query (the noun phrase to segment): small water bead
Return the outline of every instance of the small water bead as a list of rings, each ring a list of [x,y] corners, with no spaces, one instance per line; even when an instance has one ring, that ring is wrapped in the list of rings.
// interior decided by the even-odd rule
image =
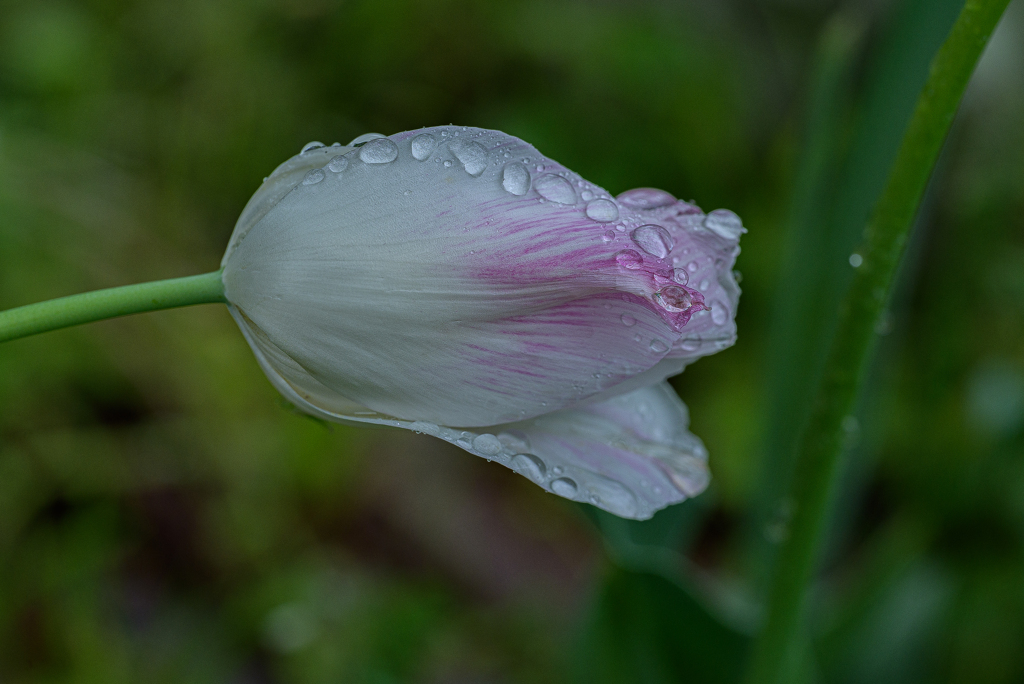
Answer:
[[[721,300],[714,300],[711,304],[711,313],[712,321],[717,325],[722,325],[729,319],[729,312],[727,306]]]
[[[655,301],[666,310],[672,312],[678,312],[683,311],[691,307],[693,303],[692,297],[686,289],[676,286],[668,286],[657,292],[654,296]]]
[[[669,193],[662,190],[651,188],[639,188],[627,191],[617,196],[620,203],[632,209],[651,209],[658,208],[670,205],[676,202],[676,198]]]
[[[686,270],[677,268],[673,270],[673,279],[678,283],[682,285],[686,285],[688,283],[689,275]]]
[[[512,452],[522,452],[530,449],[530,443],[528,437],[523,433],[516,430],[499,433],[497,437],[500,442],[505,449]]]
[[[672,239],[668,232],[663,227],[652,224],[648,224],[639,227],[633,230],[630,235],[634,243],[649,254],[658,258],[665,258],[670,251],[673,245]]]
[[[610,243],[615,239],[615,235],[614,231],[606,231],[602,236],[602,241],[606,243]]]
[[[615,203],[609,200],[601,198],[590,201],[586,207],[586,213],[587,217],[593,220],[604,223],[615,221],[619,218],[619,213],[618,208]],[[584,199],[586,199],[586,193],[584,193]]]
[[[615,254],[615,259],[619,266],[627,269],[634,270],[641,268],[643,264],[643,259],[640,254],[633,250],[627,250],[623,250]]]
[[[534,183],[534,186],[539,195],[545,199],[557,203],[567,205],[575,204],[577,199],[575,190],[569,182],[565,178],[552,174],[547,174],[539,177]]]
[[[449,149],[462,164],[469,175],[476,177],[480,176],[486,170],[488,154],[486,149],[478,142],[462,140],[449,142]]]
[[[680,345],[681,349],[691,352],[699,349],[702,342],[701,338],[697,337],[688,337],[682,339]]]
[[[351,147],[364,145],[370,141],[386,137],[384,135],[377,133],[369,133],[358,136],[347,145]]]
[[[414,159],[421,161],[427,160],[436,148],[437,142],[433,135],[427,133],[423,133],[413,138],[411,142],[411,153]]]
[[[546,467],[542,460],[532,454],[520,453],[512,457],[510,464],[515,471],[526,476],[535,482],[542,483],[546,473]]]
[[[502,173],[502,185],[505,190],[513,195],[520,196],[524,195],[530,190],[531,184],[531,178],[529,170],[521,162],[512,162],[505,166]]]
[[[652,339],[649,346],[652,352],[657,353],[664,353],[668,351],[669,347],[664,341],[656,338]]]
[[[594,199],[594,193],[589,190],[583,190],[581,193],[581,198],[585,201],[590,201]]]
[[[494,456],[501,453],[502,449],[501,443],[495,435],[489,433],[485,433],[474,437],[472,444],[475,451],[486,456]]]
[[[392,140],[382,137],[369,141],[360,148],[359,155],[360,159],[365,163],[370,164],[378,164],[389,163],[393,161],[398,157],[399,151],[398,147]]]
[[[705,278],[700,281],[698,288],[701,292],[705,292],[709,289],[710,285],[710,281]]]
[[[343,155],[339,155],[332,158],[326,167],[333,173],[339,173],[345,170],[349,163],[347,156]]]
[[[302,185],[311,185],[316,184],[324,180],[325,175],[321,169],[313,169],[305,175],[302,181]]]
[[[688,263],[686,267],[690,273],[696,273],[699,269],[699,265],[696,260],[695,260]]]
[[[445,168],[449,168],[453,166],[453,162],[450,160],[446,160],[442,163]]]
[[[620,318],[621,322],[627,327],[631,327],[637,324],[635,317],[628,313],[623,313]]]
[[[567,498],[573,498],[576,496],[578,489],[576,482],[569,478],[558,478],[550,483],[550,487],[553,492],[558,495]]]
[[[310,141],[300,149],[300,154],[305,154],[320,148],[324,148],[326,146],[324,144],[318,141]]]
[[[731,240],[737,240],[742,233],[746,232],[739,217],[731,211],[726,209],[718,209],[709,213],[705,218],[703,222],[703,226],[722,237]]]

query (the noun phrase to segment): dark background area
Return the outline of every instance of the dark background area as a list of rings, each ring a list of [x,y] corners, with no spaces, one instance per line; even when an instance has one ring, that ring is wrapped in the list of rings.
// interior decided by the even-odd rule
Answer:
[[[963,4],[957,0],[825,1],[804,0],[658,1],[283,0],[9,1],[0,2],[0,309],[99,287],[214,271],[240,209],[266,174],[310,140],[331,142],[452,122],[507,131],[614,193],[646,185],[741,214],[748,229],[737,266],[743,275],[738,345],[694,365],[674,382],[711,454],[712,489],[643,523],[626,522],[546,494],[522,477],[423,435],[322,424],[291,412],[269,385],[224,307],[200,307],[108,321],[0,346],[0,682],[736,682],[740,677],[776,546],[787,535],[786,469],[858,240],[931,59]],[[813,592],[807,677],[820,682],[1018,682],[1024,680],[1024,83],[1024,6],[1013,3],[979,67],[926,198],[890,313],[879,327],[878,354],[851,437],[822,579]]]

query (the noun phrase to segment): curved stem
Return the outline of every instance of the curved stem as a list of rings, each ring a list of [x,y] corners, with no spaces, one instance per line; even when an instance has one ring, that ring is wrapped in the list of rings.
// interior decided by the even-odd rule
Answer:
[[[779,553],[769,597],[766,617],[754,650],[748,681],[759,684],[777,684],[796,680],[801,663],[802,624],[806,594],[817,565],[823,535],[831,508],[832,495],[846,436],[844,428],[854,408],[864,372],[870,358],[875,337],[874,328],[885,307],[913,221],[933,167],[974,67],[1009,0],[968,0],[949,35],[932,62],[929,76],[917,103],[886,184],[865,231],[865,240],[850,263],[858,268],[841,307],[840,318],[812,410],[797,450],[793,489],[794,513],[789,536]]]
[[[206,274],[165,280],[94,291],[24,306],[0,312],[0,343],[36,334],[72,326],[126,315],[206,303],[226,303],[221,275],[219,270]]]

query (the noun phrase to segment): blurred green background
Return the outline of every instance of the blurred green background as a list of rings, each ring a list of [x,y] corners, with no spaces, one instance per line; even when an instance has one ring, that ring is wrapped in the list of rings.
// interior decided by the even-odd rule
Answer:
[[[0,682],[219,682],[254,684],[337,682],[737,682],[741,675],[775,550],[787,533],[789,460],[860,231],[880,188],[931,58],[963,4],[958,0],[542,0],[264,0],[0,1],[0,309],[84,290],[214,270],[242,205],[268,172],[310,140],[336,141],[451,122],[508,131],[614,193],[638,186],[661,187],[710,209],[728,206],[744,218],[739,344],[690,368],[673,383],[692,410],[692,430],[709,445],[714,482],[708,492],[642,523],[624,521],[546,494],[523,478],[428,437],[397,431],[325,426],[291,411],[274,393],[224,308],[208,307],[148,314],[25,339],[0,346]],[[1010,8],[982,60],[929,189],[863,397],[810,620],[805,677],[817,682],[1021,682],[1024,673],[1024,5]]]

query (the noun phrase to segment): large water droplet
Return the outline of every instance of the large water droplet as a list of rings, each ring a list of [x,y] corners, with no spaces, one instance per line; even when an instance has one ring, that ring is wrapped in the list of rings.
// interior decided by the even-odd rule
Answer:
[[[486,456],[493,456],[501,453],[502,449],[501,442],[494,434],[484,433],[474,438],[472,443],[474,450]]]
[[[607,199],[600,198],[589,202],[586,208],[586,215],[593,220],[604,223],[611,222],[617,220],[619,216],[619,212],[615,203]]]
[[[652,339],[649,346],[652,352],[659,353],[663,353],[668,351],[669,347],[664,341],[656,338]]]
[[[302,185],[311,185],[324,181],[325,175],[321,169],[312,169],[304,177],[302,181]]]
[[[641,268],[643,263],[643,260],[640,254],[633,250],[626,249],[615,254],[615,259],[619,266],[627,269],[634,270]]]
[[[486,149],[478,142],[462,140],[453,140],[449,145],[449,149],[462,164],[467,172],[472,176],[476,177],[480,176],[487,167],[487,160],[488,154]]]
[[[339,173],[345,170],[349,163],[347,156],[343,155],[339,155],[332,158],[326,167],[332,172]]]
[[[635,317],[628,313],[623,313],[620,318],[621,322],[627,327],[631,327],[636,325],[636,321]]]
[[[550,487],[553,492],[558,495],[567,498],[573,498],[576,496],[578,489],[577,484],[571,478],[560,478],[550,482]]]
[[[398,147],[392,140],[382,137],[371,140],[361,147],[359,153],[359,157],[364,163],[371,164],[379,164],[392,162],[396,159],[399,153]]]
[[[711,304],[711,313],[712,321],[717,325],[722,325],[729,319],[729,312],[727,306],[721,300],[714,300]]]
[[[742,233],[746,232],[742,225],[740,218],[730,210],[724,209],[718,209],[709,213],[706,217],[703,222],[704,227],[729,240],[737,240]]]
[[[684,311],[692,306],[692,298],[687,290],[681,287],[675,286],[668,286],[654,294],[655,301],[666,310],[672,312]]]
[[[517,196],[525,195],[529,190],[531,186],[531,178],[529,170],[521,162],[513,162],[506,165],[503,170],[502,177],[502,185],[505,190],[510,193]]]
[[[575,190],[567,180],[559,176],[552,174],[546,174],[538,178],[534,183],[534,188],[543,198],[556,203],[567,205],[575,204],[576,200],[576,194]]]
[[[366,143],[372,140],[387,137],[378,133],[367,133],[357,137],[348,143],[349,147],[364,145]]]
[[[437,146],[437,142],[433,135],[427,133],[423,133],[413,138],[411,142],[411,153],[415,160],[422,161],[426,160],[431,154]]]
[[[510,464],[515,471],[526,476],[535,482],[541,483],[546,475],[546,467],[542,460],[531,454],[522,453],[514,456],[511,460]]]
[[[657,225],[649,224],[638,227],[631,232],[631,237],[634,243],[636,244],[647,253],[659,258],[665,258],[671,250],[673,243],[672,239],[667,230]]]
[[[662,190],[651,188],[639,188],[627,191],[617,196],[618,201],[625,206],[635,209],[652,209],[670,205],[676,202],[676,198],[669,193]]]
[[[299,154],[305,154],[314,150],[325,147],[325,145],[318,141],[311,141],[302,147]]]

